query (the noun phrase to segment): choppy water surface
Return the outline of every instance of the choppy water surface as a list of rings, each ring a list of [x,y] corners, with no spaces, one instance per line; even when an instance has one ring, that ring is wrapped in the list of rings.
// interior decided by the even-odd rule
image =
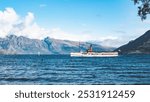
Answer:
[[[62,85],[67,84],[88,84],[86,85],[97,84],[99,85],[102,84],[146,84],[150,85],[150,55],[130,55],[122,56],[111,58],[73,58],[69,56],[65,55],[40,55],[42,56],[34,55],[0,55],[0,84],[33,84],[57,84]]]

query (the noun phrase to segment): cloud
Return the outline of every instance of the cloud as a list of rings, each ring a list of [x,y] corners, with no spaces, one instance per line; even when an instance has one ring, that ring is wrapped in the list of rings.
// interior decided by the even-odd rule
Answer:
[[[13,8],[6,8],[4,12],[2,11],[0,11],[0,35],[1,37],[5,37],[11,30],[13,27],[12,25],[15,25],[17,22],[19,17],[16,13]]]
[[[36,23],[34,14],[32,12],[28,12],[26,16],[24,17],[22,17],[16,13],[16,11],[12,8],[7,8],[3,11],[0,11],[0,37],[6,37],[7,35],[14,34],[18,36],[23,36],[31,38],[40,39],[42,39],[48,36],[52,38],[66,40],[72,40],[77,41],[81,40],[82,41],[86,41],[86,40],[91,38],[91,36],[87,34],[88,35],[84,34],[79,36],[79,35],[66,32],[67,31],[64,31],[60,28],[59,27],[57,28],[46,29],[40,26]]]
[[[111,36],[103,36],[105,37],[101,37],[99,40],[100,44],[104,46],[112,47],[116,47],[120,46],[120,43],[121,39],[117,37]]]
[[[10,23],[8,24],[13,24],[17,21],[19,16],[17,15],[13,8],[6,8],[4,12],[0,11],[0,20],[1,24],[5,24]]]
[[[92,41],[90,40],[96,41],[100,41],[101,43],[102,44],[106,46],[120,46],[123,42],[122,38],[118,37],[118,36],[116,37],[109,35],[104,36],[105,35],[102,34],[94,34],[93,31],[95,30],[88,30],[82,29],[78,32],[77,32],[78,34],[73,33],[75,32],[69,32],[65,31],[59,27],[55,28],[47,29],[44,28],[39,25],[38,24],[35,20],[35,15],[31,12],[29,12],[23,17],[16,13],[16,11],[12,8],[7,8],[3,11],[0,11],[0,37],[5,37],[8,35],[13,34],[19,36],[23,36],[36,39],[42,39],[48,36],[52,38],[65,40],[82,41]],[[83,24],[83,26],[86,26],[86,24]]]
[[[82,35],[70,33],[64,31],[60,28],[54,28],[50,30],[50,37],[58,39],[66,40],[79,41],[86,41],[90,39],[92,37],[88,34],[82,34]]]
[[[101,42],[101,45],[111,47],[118,47],[122,45],[124,43],[125,45],[125,41],[120,38],[107,38],[107,37],[99,42]]]
[[[45,36],[44,35],[46,36],[49,32],[49,31],[39,26],[34,20],[35,18],[33,13],[29,12],[28,13],[24,19],[19,23],[15,25],[13,25],[13,30],[12,28],[11,33],[15,34],[21,36],[19,35],[25,36],[31,38],[41,39]]]
[[[89,34],[77,34],[69,33],[65,31],[58,27],[56,28],[46,29],[40,26],[36,23],[34,14],[32,12],[28,12],[25,17],[22,17],[18,14],[16,12],[13,8],[7,8],[3,11],[0,11],[0,37],[6,37],[7,35],[14,34],[18,36],[23,36],[31,38],[40,39],[42,39],[48,36],[52,38],[66,40],[83,41],[85,41],[90,39],[93,37]],[[87,31],[86,33],[88,33]]]
[[[18,36],[24,36],[32,38],[39,38],[39,39],[43,38],[43,36],[48,34],[49,32],[49,31],[41,27],[34,21],[35,19],[34,14],[30,12],[29,11],[25,17],[23,17],[19,16],[13,8],[7,8],[3,11],[0,11],[0,37],[4,37],[11,34],[14,34]]]
[[[90,42],[96,42],[96,44],[98,44],[108,47],[119,47],[129,42],[130,40],[127,39],[129,38],[125,39],[123,38],[125,37],[121,36],[108,35],[104,36],[97,36],[97,39],[96,39]]]

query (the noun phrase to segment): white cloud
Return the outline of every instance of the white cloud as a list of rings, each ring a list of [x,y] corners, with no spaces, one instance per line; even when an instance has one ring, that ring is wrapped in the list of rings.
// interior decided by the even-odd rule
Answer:
[[[28,12],[27,16],[25,18],[24,22],[25,26],[31,25],[33,23],[34,19],[34,14],[30,12]]]
[[[119,44],[123,43],[121,38],[112,36],[110,35],[105,36],[101,36],[101,34],[95,35],[94,36],[92,31],[85,31],[83,28],[83,31],[79,31],[79,33],[77,34],[72,33],[64,31],[60,27],[56,28],[48,29],[43,28],[36,23],[34,14],[32,12],[28,12],[26,16],[24,17],[22,17],[18,14],[16,12],[13,8],[7,8],[3,11],[0,11],[0,37],[4,37],[11,34],[14,34],[18,36],[23,36],[31,38],[40,39],[42,39],[48,36],[52,38],[65,40],[82,41],[89,41],[93,40],[96,41],[100,41],[101,43],[102,44],[108,46],[119,46]],[[86,26],[86,24],[83,24],[83,26]]]
[[[3,23],[4,24],[8,24],[6,23],[13,24],[18,20],[18,16],[14,10],[13,8],[6,8],[4,12],[0,11],[0,19],[1,25]]]
[[[24,36],[32,38],[38,38],[40,39],[47,35],[49,32],[49,31],[41,27],[34,21],[35,19],[34,14],[30,12],[29,11],[25,17],[20,17],[13,8],[6,8],[4,11],[0,11],[0,37],[4,37],[10,34],[14,34],[18,36]]]
[[[115,37],[117,38],[112,37],[111,39],[111,37],[109,38],[110,37],[106,38],[108,37],[104,38],[105,39],[101,40],[100,39],[101,45],[111,47],[118,47],[122,45],[124,43],[125,44],[126,43],[125,40],[121,39],[123,38],[119,38]]]
[[[49,32],[49,31],[39,26],[34,20],[34,14],[30,12],[28,12],[28,13],[24,19],[25,20],[23,20],[19,23],[15,25],[13,25],[13,29],[11,31],[12,33],[20,36],[20,35],[25,36],[31,38],[41,39],[45,36],[43,35],[47,35]]]
[[[13,28],[12,25],[15,25],[17,22],[19,17],[16,13],[13,8],[6,8],[4,12],[2,11],[0,11],[0,35],[1,37],[5,37],[11,30]]]
[[[85,41],[91,38],[91,36],[89,35],[84,34],[79,36],[80,35],[73,34],[67,33],[69,32],[64,31],[60,28],[53,28],[50,30],[49,28],[48,30],[41,27],[36,23],[35,18],[33,13],[29,12],[28,12],[26,16],[24,17],[19,16],[13,8],[7,8],[3,11],[0,11],[0,37],[4,37],[11,34],[14,34],[18,36],[25,36],[31,38],[42,39],[48,36],[53,38],[60,39],[65,40],[63,39],[69,40],[80,41]]]
[[[121,45],[126,43],[127,42],[120,37],[108,35],[109,36],[105,36],[97,37],[98,38],[94,41],[99,43],[96,44],[100,43],[98,44],[100,44],[104,46],[111,47],[117,47],[121,46]]]
[[[51,30],[50,33],[50,37],[58,39],[60,39],[65,40],[63,39],[67,40],[78,41],[86,41],[90,39],[92,37],[90,35],[86,34],[87,35],[83,34],[82,35],[69,33],[64,31],[60,28],[55,28]]]

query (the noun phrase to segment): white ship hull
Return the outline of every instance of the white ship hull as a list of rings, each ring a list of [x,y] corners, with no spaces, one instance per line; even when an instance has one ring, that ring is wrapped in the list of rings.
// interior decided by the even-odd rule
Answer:
[[[101,52],[97,53],[97,52],[88,53],[84,53],[78,52],[80,53],[71,53],[70,56],[73,57],[117,57],[118,56],[118,52]]]

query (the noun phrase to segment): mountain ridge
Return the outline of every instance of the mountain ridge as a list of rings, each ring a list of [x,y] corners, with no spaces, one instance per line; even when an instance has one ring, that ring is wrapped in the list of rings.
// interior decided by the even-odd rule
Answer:
[[[0,54],[70,54],[70,52],[79,52],[79,42],[66,40],[52,39],[54,38],[47,37],[41,40],[37,39],[31,39],[23,36],[9,35],[4,38],[0,38]],[[93,46],[93,50],[96,51],[108,51],[113,50],[110,48],[106,48],[100,45],[96,44],[92,44]],[[87,42],[80,42],[80,50],[84,51],[88,50],[87,49],[91,43]]]
[[[122,46],[114,50],[115,51],[117,51],[121,53],[122,54],[150,54],[150,30],[149,30],[142,35],[136,39],[129,42],[129,43]]]

